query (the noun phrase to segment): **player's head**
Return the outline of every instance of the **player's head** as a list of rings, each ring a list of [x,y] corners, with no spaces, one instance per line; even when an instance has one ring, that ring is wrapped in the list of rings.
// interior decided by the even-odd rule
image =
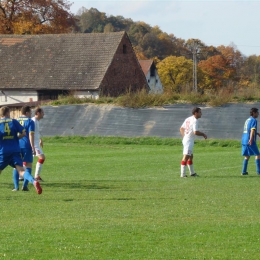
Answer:
[[[201,118],[202,112],[201,113],[201,108],[197,107],[194,107],[192,111],[192,113],[196,119]]]
[[[21,109],[21,114],[26,116],[31,117],[31,107],[29,106],[23,106]]]
[[[0,117],[10,117],[10,108],[6,106],[4,106],[0,108]]]
[[[36,107],[35,112],[35,117],[39,120],[43,118],[44,116],[44,110],[40,107]]]
[[[256,108],[251,108],[250,111],[250,116],[255,117],[253,118],[257,118],[259,114],[258,109]]]
[[[195,117],[196,118],[200,118],[202,114],[201,110],[202,109],[198,107],[194,107],[192,111],[192,113]]]

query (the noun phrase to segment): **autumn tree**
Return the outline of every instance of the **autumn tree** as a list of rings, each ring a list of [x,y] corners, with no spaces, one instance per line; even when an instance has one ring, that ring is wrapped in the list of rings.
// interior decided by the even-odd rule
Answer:
[[[260,56],[252,55],[251,55],[244,60],[244,62],[239,71],[239,85],[242,87],[259,87],[260,85]]]
[[[60,1],[52,0],[2,0],[0,3],[0,34],[26,34],[59,33],[63,33],[70,32],[74,24],[74,20],[72,15],[69,11],[71,5],[68,1],[64,0],[58,0]]]
[[[192,77],[193,75],[192,71],[193,65],[192,60],[188,59],[184,57],[169,56],[157,64],[158,73],[159,75],[165,90],[172,91],[180,91],[182,87],[188,87],[192,86],[193,79]]]

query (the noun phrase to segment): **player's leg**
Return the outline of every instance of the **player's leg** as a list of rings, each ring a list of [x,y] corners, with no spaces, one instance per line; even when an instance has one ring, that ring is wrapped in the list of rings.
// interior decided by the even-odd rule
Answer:
[[[181,163],[181,173],[180,177],[187,177],[186,172],[187,164],[188,158],[189,160],[189,155],[185,154],[183,154],[183,157]]]
[[[27,170],[30,174],[31,176],[32,170],[32,163],[28,162],[24,162],[23,165],[24,163],[24,169],[28,169]],[[24,179],[22,189],[22,191],[29,191],[28,185],[29,181],[26,179]]]
[[[23,162],[24,160],[23,165],[26,170],[27,169],[30,174],[32,173],[32,166],[33,158],[32,149],[24,149],[22,150],[23,154]],[[29,183],[27,179],[24,179],[23,185],[22,187],[22,191],[29,191],[28,187],[28,183]]]
[[[35,179],[39,181],[43,181],[41,177],[40,176],[42,169],[43,164],[45,160],[45,156],[41,148],[42,147],[36,146],[35,147],[36,155],[38,158],[38,160],[36,164],[35,173]]]
[[[14,187],[13,191],[18,191],[19,189],[19,174],[17,170],[15,169],[17,168],[13,168],[13,179]]]
[[[31,183],[33,184],[38,194],[40,194],[42,193],[42,189],[38,181],[34,180],[33,176],[30,174],[28,170],[23,168],[23,164],[22,159],[20,156],[20,153],[15,153],[14,155],[13,153],[12,163],[9,164],[14,167],[15,167],[19,174],[21,176],[25,179],[26,179]]]
[[[243,162],[242,165],[242,171],[241,175],[248,175],[247,169],[249,160],[250,158],[250,150],[249,145],[242,145],[242,156],[244,156]]]
[[[187,164],[188,159],[189,161],[191,154],[192,156],[192,151],[190,149],[190,142],[183,142],[183,157],[181,163],[181,173],[180,177],[187,177],[186,172]]]
[[[196,176],[194,169],[193,160],[193,155],[192,153],[189,159],[188,158],[187,164],[190,174],[190,176]]]

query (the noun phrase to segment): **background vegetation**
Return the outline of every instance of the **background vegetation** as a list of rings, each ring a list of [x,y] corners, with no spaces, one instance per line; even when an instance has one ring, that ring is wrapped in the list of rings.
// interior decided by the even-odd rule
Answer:
[[[253,91],[259,90],[260,76],[260,56],[252,55],[248,57],[243,56],[235,45],[223,46],[208,46],[198,39],[189,39],[186,41],[177,37],[173,34],[168,34],[164,32],[157,26],[151,26],[147,23],[138,21],[136,22],[129,18],[118,16],[109,15],[94,8],[87,9],[83,7],[74,16],[69,10],[71,5],[69,1],[63,0],[56,1],[52,0],[47,1],[43,0],[27,1],[19,0],[15,1],[11,0],[0,1],[0,33],[5,34],[30,34],[63,33],[77,32],[78,33],[104,33],[120,31],[126,31],[129,36],[138,59],[154,59],[165,91],[174,93],[191,92],[193,87],[192,68],[194,55],[196,56],[197,64],[198,89],[201,94],[208,95],[212,95],[221,91],[233,93],[241,93],[253,89]]]

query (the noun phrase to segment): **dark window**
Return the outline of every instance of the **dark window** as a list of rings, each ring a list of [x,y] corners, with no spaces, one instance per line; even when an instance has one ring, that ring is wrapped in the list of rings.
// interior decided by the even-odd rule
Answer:
[[[126,54],[127,52],[127,48],[125,44],[123,46],[123,53]]]
[[[155,76],[155,67],[153,63],[150,69],[150,76],[153,77]]]

